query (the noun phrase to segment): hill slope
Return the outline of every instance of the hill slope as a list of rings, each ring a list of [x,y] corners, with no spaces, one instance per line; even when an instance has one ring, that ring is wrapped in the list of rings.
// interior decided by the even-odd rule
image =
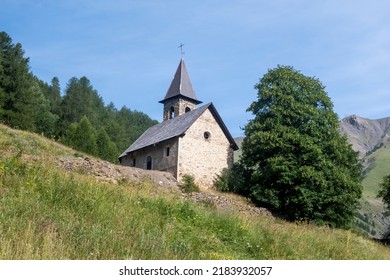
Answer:
[[[374,237],[379,238],[387,231],[390,225],[390,217],[385,213],[387,212],[381,200],[376,198],[379,188],[379,184],[381,183],[384,176],[390,174],[390,138],[389,134],[390,126],[390,117],[374,120],[364,118],[354,115],[345,118],[340,121],[340,125],[341,131],[347,135],[349,141],[357,152],[358,151],[364,165],[363,196],[360,212],[360,220],[359,224],[363,230]]]
[[[312,225],[287,223],[269,216],[245,211],[240,213],[233,207],[227,211],[220,207],[204,193],[196,203],[191,200],[196,194],[188,196],[181,193],[166,173],[149,174],[139,170],[112,165],[93,158],[81,158],[79,153],[37,135],[0,126],[0,259],[390,259],[390,249],[348,231],[317,227]],[[160,180],[166,176],[166,181]]]
[[[390,217],[382,201],[376,197],[379,189],[379,185],[382,181],[384,176],[390,174],[390,147],[389,142],[369,155],[366,159],[369,167],[366,169],[366,173],[362,183],[363,185],[363,200],[360,212],[363,215],[366,222],[371,228],[369,232],[374,230],[377,233],[372,235],[379,238],[390,229]]]

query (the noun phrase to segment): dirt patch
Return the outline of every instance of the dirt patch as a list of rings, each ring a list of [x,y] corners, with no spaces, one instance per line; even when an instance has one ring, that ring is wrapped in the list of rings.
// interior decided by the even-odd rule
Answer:
[[[92,176],[98,180],[117,184],[124,180],[138,181],[147,179],[151,181],[159,188],[180,194],[179,198],[188,199],[200,204],[211,206],[223,211],[238,213],[243,213],[251,215],[260,215],[273,216],[267,209],[253,206],[245,198],[235,195],[210,193],[211,191],[187,194],[182,193],[177,181],[171,173],[153,170],[146,170],[113,164],[109,162],[89,157],[69,157],[60,157],[55,161],[58,166],[69,172],[75,172]]]
[[[248,214],[252,216],[255,215],[259,215],[272,216],[271,212],[266,209],[267,208],[256,207],[250,204],[249,201],[245,201],[242,199],[229,198],[229,197],[222,195],[213,194],[209,193],[200,192],[198,193],[191,193],[186,195],[186,197],[197,203],[205,205],[215,206],[217,209],[229,212]]]
[[[173,190],[179,192],[180,190],[177,181],[170,173],[151,170],[144,170],[142,169],[116,165],[109,162],[88,157],[60,157],[58,160],[58,165],[67,171],[71,172],[75,172],[92,176],[96,178],[97,180],[109,182],[116,184],[122,180],[127,180],[138,181],[147,179],[152,181],[158,186]]]

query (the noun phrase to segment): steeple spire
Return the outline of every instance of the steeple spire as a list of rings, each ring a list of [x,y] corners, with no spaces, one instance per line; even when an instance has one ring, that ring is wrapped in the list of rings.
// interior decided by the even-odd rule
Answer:
[[[198,104],[203,103],[199,100],[198,100],[193,89],[183,58],[181,58],[180,62],[173,79],[167,92],[163,100],[159,101],[160,103],[164,104],[163,115],[163,121],[165,121],[181,115],[186,113],[194,109]]]
[[[159,101],[160,103],[164,103],[168,100],[174,98],[181,98],[188,99],[194,103],[197,104],[203,103],[198,100],[196,96],[190,79],[183,59],[182,57],[174,77],[166,94],[163,100]]]

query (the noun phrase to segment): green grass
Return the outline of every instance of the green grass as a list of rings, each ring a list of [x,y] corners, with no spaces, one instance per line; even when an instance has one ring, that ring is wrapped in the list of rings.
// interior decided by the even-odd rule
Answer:
[[[363,191],[364,198],[369,199],[375,199],[379,190],[379,184],[383,182],[383,177],[390,174],[390,143],[379,149],[373,153],[367,158],[373,160],[372,166],[371,166],[369,171],[366,175],[363,181],[364,193]]]
[[[15,130],[1,124],[0,125],[0,148],[3,155],[11,154],[17,151],[22,153],[26,155],[35,156],[49,156],[49,157],[65,155],[73,155],[75,151],[54,141],[48,139],[37,134],[24,131]]]
[[[388,231],[388,227],[386,224],[390,221],[387,217],[385,221],[383,219],[386,212],[386,209],[381,199],[377,198],[377,194],[384,176],[390,174],[390,144],[389,142],[382,147],[378,149],[368,156],[367,160],[372,162],[362,182],[363,188],[363,196],[361,202],[361,209],[358,211],[363,215],[367,216],[368,220],[368,224],[361,220],[359,221],[369,228],[368,231],[363,229],[363,232],[370,233],[375,232],[377,237],[380,237]]]
[[[5,152],[0,154],[0,259],[390,259],[390,249],[366,239],[350,231],[332,229],[306,224],[295,224],[264,216],[259,217],[228,214],[207,206],[201,206],[183,199],[179,195],[163,193],[159,195],[152,191],[155,187],[150,181],[136,182],[124,181],[120,184],[111,184],[99,182],[94,178],[86,175],[65,172],[51,163],[58,155],[75,153],[71,150],[37,136],[0,126],[0,150]],[[34,148],[23,146],[24,140],[26,145],[35,144]],[[11,138],[20,144],[11,145]],[[33,144],[30,137],[36,137]]]

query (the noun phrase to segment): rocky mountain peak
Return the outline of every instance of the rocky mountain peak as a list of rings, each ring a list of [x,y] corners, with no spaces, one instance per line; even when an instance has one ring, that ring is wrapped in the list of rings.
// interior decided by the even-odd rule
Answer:
[[[340,130],[348,137],[348,141],[352,144],[353,149],[359,152],[360,157],[364,158],[363,157],[369,153],[373,151],[379,147],[388,140],[389,136],[390,121],[390,117],[379,119],[372,120],[355,115],[351,115],[342,119],[340,122]]]

